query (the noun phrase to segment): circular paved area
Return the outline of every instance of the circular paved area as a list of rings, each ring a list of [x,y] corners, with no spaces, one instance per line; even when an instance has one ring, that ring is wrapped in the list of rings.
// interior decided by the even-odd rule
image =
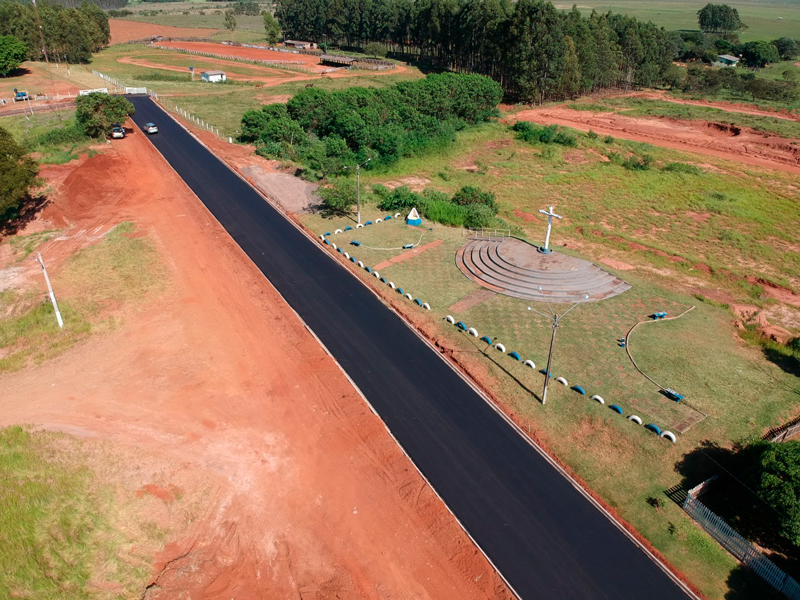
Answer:
[[[466,276],[480,285],[502,294],[534,301],[573,302],[580,300],[584,294],[589,294],[589,301],[597,301],[615,296],[629,289],[630,285],[588,261],[555,252],[548,254],[539,253],[534,246],[513,238],[497,239],[471,239],[456,253],[456,264]],[[543,292],[537,291],[540,285]]]

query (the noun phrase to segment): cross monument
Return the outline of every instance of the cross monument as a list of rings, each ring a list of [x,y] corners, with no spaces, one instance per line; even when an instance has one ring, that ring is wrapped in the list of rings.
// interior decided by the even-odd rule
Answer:
[[[550,253],[551,251],[549,248],[549,241],[551,232],[552,222],[553,217],[560,219],[563,217],[554,213],[554,206],[551,205],[548,211],[540,209],[539,212],[543,214],[548,216],[548,220],[546,236],[544,247],[540,251],[544,253]]]

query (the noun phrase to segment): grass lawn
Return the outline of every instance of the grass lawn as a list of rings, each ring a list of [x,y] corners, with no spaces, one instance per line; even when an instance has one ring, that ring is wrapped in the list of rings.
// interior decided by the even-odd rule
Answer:
[[[75,109],[63,109],[59,111],[36,113],[32,115],[15,115],[3,117],[0,121],[0,126],[9,131],[18,143],[25,147],[27,151],[34,153],[39,163],[44,164],[62,164],[78,158],[80,154],[90,149],[93,145],[102,144],[102,141],[94,140],[85,136],[75,128]],[[63,133],[63,138],[56,135],[59,131]]]
[[[111,306],[134,306],[146,300],[161,289],[166,277],[165,269],[151,240],[146,237],[127,237],[135,231],[133,223],[123,223],[112,230],[101,241],[74,254],[57,273],[50,273],[64,321],[64,329],[58,328],[52,306],[43,292],[24,295],[7,291],[0,294],[0,313],[7,315],[0,320],[0,372],[17,370],[31,363],[39,363],[58,355],[95,331],[101,331],[116,326],[116,320],[106,313]],[[55,232],[46,232],[23,236],[14,236],[8,239],[18,262],[30,258],[30,254]]]
[[[657,166],[670,162],[699,162],[694,156],[632,143],[604,143],[581,134],[579,149],[534,147],[515,140],[503,125],[489,124],[460,133],[458,143],[446,152],[404,160],[387,172],[363,172],[365,183],[424,184],[450,194],[463,185],[475,185],[496,192],[502,216],[531,240],[540,241],[545,226],[529,217],[552,202],[566,218],[555,226],[554,236],[559,252],[588,252],[595,260],[609,254],[643,267],[615,274],[634,286],[622,295],[576,308],[559,329],[552,373],[586,389],[587,397],[554,382],[545,407],[538,402],[551,332],[550,322],[526,309],[530,302],[497,294],[464,309],[453,305],[480,289],[457,269],[453,255],[464,242],[463,231],[424,222],[434,230],[426,232],[394,220],[328,237],[370,267],[402,253],[403,244],[441,240],[441,244],[408,260],[380,268],[380,275],[433,307],[430,313],[412,306],[419,319],[456,347],[458,355],[523,423],[643,535],[710,598],[724,598],[732,589],[746,597],[768,597],[768,588],[752,575],[740,572],[734,559],[702,531],[663,492],[688,477],[681,461],[707,440],[725,445],[756,435],[796,414],[797,378],[765,359],[759,346],[743,343],[734,332],[730,311],[714,303],[701,301],[685,291],[689,280],[729,289],[730,293],[762,303],[757,287],[718,272],[759,275],[800,282],[800,265],[787,246],[798,218],[797,177],[750,171],[723,160],[710,160],[715,170],[692,176],[663,172]],[[686,401],[678,404],[659,394],[657,388],[637,372],[617,342],[638,321],[661,309],[675,315],[696,306],[681,319],[638,327],[629,346],[640,367],[655,380],[686,395]],[[444,322],[447,313],[536,363],[536,372]],[[674,446],[606,408],[612,403],[665,429],[685,431]],[[633,172],[599,158],[607,152],[652,154],[657,164],[648,171]],[[302,218],[318,234],[353,225],[352,218],[326,219],[317,213]],[[366,196],[363,221],[385,216]],[[693,268],[699,261],[714,266],[716,275]],[[605,406],[588,399],[594,393],[606,398]],[[671,262],[670,256],[687,257],[686,263]],[[659,498],[661,506],[655,509],[647,499]],[[384,285],[361,270],[372,285]],[[634,241],[646,249],[634,250],[628,244]],[[347,243],[354,239],[362,243],[357,248]]]
[[[127,506],[115,503],[116,490],[106,482],[101,482],[87,466],[82,442],[68,436],[44,432],[32,432],[16,426],[0,430],[0,507],[0,572],[0,597],[49,599],[111,597],[138,597],[150,574],[150,557],[145,550],[157,541],[158,528],[141,527],[128,517]]]

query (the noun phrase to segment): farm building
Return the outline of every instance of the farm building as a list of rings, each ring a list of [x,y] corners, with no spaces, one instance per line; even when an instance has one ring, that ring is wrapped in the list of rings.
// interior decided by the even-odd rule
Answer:
[[[385,70],[397,67],[393,62],[370,58],[345,56],[341,55],[327,54],[320,54],[320,64],[342,68],[353,68],[373,70]]]
[[[319,55],[321,64],[337,67],[350,67],[357,66],[357,59],[353,57],[328,54]]]
[[[721,66],[729,66],[734,67],[738,65],[740,61],[740,58],[730,55],[719,55],[716,65]]]
[[[312,42],[304,41],[288,40],[284,40],[284,46],[288,48],[304,49],[307,50],[316,48],[316,44]]]
[[[225,82],[227,78],[225,72],[218,70],[202,71],[201,74],[202,81],[214,83],[221,82]]]

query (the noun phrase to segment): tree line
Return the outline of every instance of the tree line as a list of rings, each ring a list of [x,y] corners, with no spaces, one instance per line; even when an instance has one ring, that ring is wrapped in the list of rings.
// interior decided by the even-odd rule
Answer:
[[[12,36],[26,45],[29,60],[44,60],[42,37],[49,60],[75,63],[88,61],[92,54],[108,44],[110,35],[107,15],[95,3],[84,3],[77,8],[65,8],[58,4],[38,3],[38,19],[33,5],[6,0],[0,3],[0,35]],[[41,34],[38,26],[41,22]]]
[[[570,98],[582,93],[613,87],[649,86],[658,83],[672,60],[672,49],[666,31],[649,22],[618,14],[593,12],[586,18],[575,7],[570,11],[558,11],[552,3],[539,0],[311,0],[276,0],[276,13],[286,38],[362,47],[372,42],[382,44],[391,51],[450,71],[484,74],[499,82],[507,95],[525,101]]]

